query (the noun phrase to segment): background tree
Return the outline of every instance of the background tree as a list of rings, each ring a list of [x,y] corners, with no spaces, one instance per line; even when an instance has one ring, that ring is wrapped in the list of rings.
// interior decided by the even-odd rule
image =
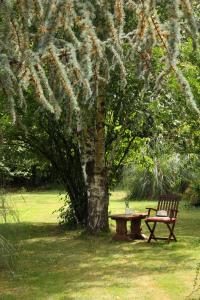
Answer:
[[[184,193],[186,200],[191,200],[197,206],[199,202],[199,122],[199,118],[191,108],[186,105],[186,100],[178,89],[176,80],[172,73],[168,82],[168,85],[163,87],[154,101],[147,103],[146,110],[148,114],[152,117],[151,128],[149,128],[149,137],[140,141],[139,147],[133,147],[129,153],[124,174],[124,181],[129,188],[131,193],[131,198],[137,198],[156,197],[158,194],[171,192]],[[199,94],[199,57],[198,52],[194,52],[191,40],[182,42],[182,55],[183,61],[180,66],[190,85],[196,103],[200,103]]]

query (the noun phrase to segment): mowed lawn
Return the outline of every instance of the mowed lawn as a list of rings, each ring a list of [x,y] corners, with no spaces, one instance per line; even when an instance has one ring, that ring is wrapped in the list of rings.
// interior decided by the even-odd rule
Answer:
[[[167,244],[162,241],[149,244],[145,241],[123,242],[112,241],[112,235],[115,229],[115,223],[111,222],[111,233],[102,235],[97,237],[84,234],[81,230],[61,232],[56,223],[58,214],[52,212],[59,208],[62,204],[56,192],[47,193],[28,193],[11,195],[19,212],[20,223],[0,224],[0,232],[13,243],[17,251],[16,265],[14,277],[0,265],[0,299],[18,299],[22,300],[53,299],[85,300],[118,299],[122,300],[147,299],[160,299],[164,300],[171,299],[179,300],[186,299],[200,299],[200,291],[195,293],[191,297],[187,297],[192,291],[195,275],[196,266],[200,261],[200,209],[186,209],[183,205],[180,207],[179,220],[177,224],[176,231],[178,242]],[[125,193],[119,191],[112,193],[109,209],[111,213],[124,212],[124,199]],[[140,211],[144,211],[146,206],[155,206],[155,202],[138,201],[130,203],[131,208]],[[144,222],[142,232],[147,233]],[[163,226],[161,233],[167,232]],[[196,285],[200,285],[199,277]]]

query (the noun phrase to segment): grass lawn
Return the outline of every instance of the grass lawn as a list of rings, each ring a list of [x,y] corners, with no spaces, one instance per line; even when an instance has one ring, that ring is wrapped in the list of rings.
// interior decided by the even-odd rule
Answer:
[[[176,231],[178,242],[167,244],[163,241],[149,244],[145,241],[123,242],[112,241],[112,232],[98,237],[87,236],[79,230],[73,231],[60,232],[56,224],[57,215],[51,213],[62,205],[58,198],[58,193],[28,193],[21,195],[11,195],[19,212],[20,223],[0,224],[0,233],[7,237],[15,246],[18,252],[15,275],[14,277],[0,265],[0,299],[6,300],[11,299],[29,300],[46,299],[92,300],[111,299],[129,300],[140,299],[159,299],[166,300],[170,299],[181,300],[186,298],[192,290],[196,267],[200,259],[200,209],[187,209],[181,206]],[[112,213],[124,212],[124,192],[113,192],[109,209]],[[131,202],[131,208],[142,212],[147,205],[146,201]],[[189,299],[200,299],[200,291],[193,294]],[[115,223],[111,221],[111,231],[115,231]],[[147,233],[144,223],[142,232]],[[155,206],[152,202],[147,204]],[[164,227],[159,230],[164,232]]]

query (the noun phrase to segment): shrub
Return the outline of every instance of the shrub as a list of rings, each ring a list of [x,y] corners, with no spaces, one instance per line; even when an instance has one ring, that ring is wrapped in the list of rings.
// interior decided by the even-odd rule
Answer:
[[[200,181],[195,181],[197,182],[191,182],[189,186],[186,190],[184,194],[183,199],[191,205],[196,207],[200,207]]]
[[[74,209],[73,208],[69,197],[67,193],[65,196],[60,198],[64,203],[59,209],[54,212],[59,212],[59,224],[63,227],[68,229],[72,229],[76,228],[77,224],[77,221],[75,216]]]
[[[144,162],[142,163],[140,162],[132,163],[127,167],[125,168],[124,175],[124,184],[129,192],[129,198],[136,199],[155,198],[161,194],[166,193],[172,193],[179,192],[180,187],[183,183],[180,174],[180,166],[181,162],[178,155],[175,154],[170,156],[168,155],[164,155],[160,157],[151,159],[150,157],[148,163]]]

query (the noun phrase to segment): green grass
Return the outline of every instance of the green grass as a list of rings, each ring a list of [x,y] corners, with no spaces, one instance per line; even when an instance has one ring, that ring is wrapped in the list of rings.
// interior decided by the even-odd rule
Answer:
[[[12,196],[19,212],[21,223],[17,224],[0,224],[0,233],[7,237],[15,246],[18,251],[15,274],[14,278],[4,268],[0,272],[0,299],[18,299],[22,300],[53,299],[85,300],[118,299],[122,300],[147,299],[166,299],[183,300],[191,292],[197,264],[200,260],[200,210],[181,207],[176,231],[178,243],[153,242],[148,245],[146,241],[122,242],[112,241],[112,235],[115,228],[115,223],[111,221],[111,233],[96,237],[83,234],[80,230],[60,232],[56,225],[57,215],[51,213],[62,204],[59,200],[56,193],[28,193],[21,196],[16,194]],[[109,209],[112,213],[124,212],[124,192],[113,192]],[[131,208],[142,212],[148,203],[144,201],[131,202]],[[191,299],[200,299],[200,294],[196,293]],[[166,232],[164,228],[160,228],[161,233]],[[147,233],[144,223],[143,232]],[[153,201],[147,205],[154,205]]]

